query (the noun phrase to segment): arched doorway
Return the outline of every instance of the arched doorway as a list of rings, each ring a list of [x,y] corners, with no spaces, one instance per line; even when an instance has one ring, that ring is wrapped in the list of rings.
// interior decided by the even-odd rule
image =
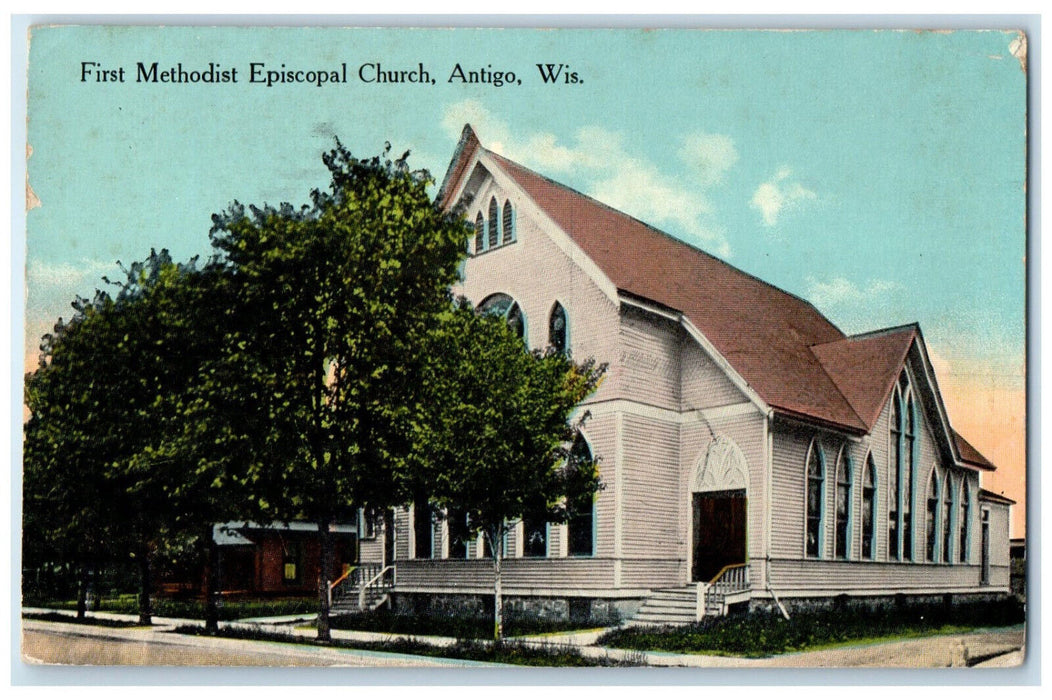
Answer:
[[[724,567],[731,564],[745,563],[747,534],[747,463],[739,447],[726,436],[717,436],[710,445],[705,457],[697,466],[691,484],[692,525],[691,536],[691,581],[709,581]]]

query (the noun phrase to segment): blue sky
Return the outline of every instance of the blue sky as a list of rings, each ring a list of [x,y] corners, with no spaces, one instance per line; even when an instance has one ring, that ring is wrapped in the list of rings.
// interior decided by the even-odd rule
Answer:
[[[613,205],[810,301],[848,333],[918,320],[945,373],[995,375],[1021,387],[1024,349],[1025,78],[1016,35],[998,32],[821,31],[669,31],[397,30],[82,27],[35,30],[30,44],[29,182],[41,205],[28,213],[27,352],[76,294],[88,295],[118,260],[142,259],[152,247],[168,247],[178,259],[207,252],[210,215],[236,199],[250,203],[304,202],[310,189],[328,182],[319,156],[336,135],[358,155],[376,154],[387,140],[441,179],[464,122],[471,121],[486,146]],[[245,81],[252,61],[310,70],[347,64],[353,80],[344,86],[252,85]],[[214,62],[239,71],[240,83],[225,85],[158,85],[133,82],[138,61],[195,70]],[[362,85],[354,74],[366,61],[408,70],[423,62],[436,85]],[[515,72],[523,84],[500,87],[446,82],[458,62],[465,71],[487,68]],[[81,61],[126,68],[126,83],[81,82]],[[544,85],[535,64],[566,63],[584,81],[578,85]]]

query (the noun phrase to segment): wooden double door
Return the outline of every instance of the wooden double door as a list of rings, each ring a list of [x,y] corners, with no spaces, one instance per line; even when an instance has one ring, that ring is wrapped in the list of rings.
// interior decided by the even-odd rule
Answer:
[[[692,581],[710,581],[724,566],[746,562],[746,524],[747,502],[745,489],[722,491],[698,492],[692,493]]]

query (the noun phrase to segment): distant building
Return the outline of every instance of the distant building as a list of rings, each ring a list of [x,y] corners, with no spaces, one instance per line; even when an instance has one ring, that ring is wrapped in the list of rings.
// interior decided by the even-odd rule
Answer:
[[[737,602],[755,607],[823,604],[842,594],[867,597],[1007,594],[1009,590],[1009,500],[981,489],[981,475],[996,468],[950,425],[921,330],[914,324],[847,336],[807,302],[609,207],[486,149],[466,125],[440,191],[441,206],[465,210],[473,229],[461,292],[489,313],[503,314],[530,347],[552,346],[611,365],[603,385],[583,406],[592,414],[585,427],[586,448],[599,459],[604,490],[597,494],[591,515],[566,524],[518,523],[508,538],[503,587],[510,604],[551,614],[630,615],[652,621],[693,619],[703,612],[718,614]],[[393,597],[397,605],[419,604],[420,599],[460,606],[483,605],[493,589],[491,567],[481,539],[457,540],[456,527],[418,503],[361,539],[361,559],[395,567]]]
[[[216,524],[213,530],[213,538],[219,550],[218,589],[229,595],[239,594],[272,596],[317,594],[321,559],[317,525],[313,523],[295,521],[287,523],[274,522],[265,524],[238,521]],[[333,582],[357,562],[357,524],[338,524],[333,526],[334,559],[333,568],[328,577]]]

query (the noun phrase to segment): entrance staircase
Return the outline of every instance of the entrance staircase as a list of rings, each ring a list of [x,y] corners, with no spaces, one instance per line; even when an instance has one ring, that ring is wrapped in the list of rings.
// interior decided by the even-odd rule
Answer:
[[[383,567],[376,564],[366,564],[350,568],[345,574],[330,585],[330,613],[334,615],[355,613],[374,610],[388,602],[395,580],[395,568],[391,566]]]
[[[645,601],[635,616],[627,622],[631,625],[683,625],[693,623],[705,617],[714,617],[726,615],[730,605],[747,601],[751,598],[748,563],[725,566],[710,582],[693,583],[681,588],[654,589]]]

